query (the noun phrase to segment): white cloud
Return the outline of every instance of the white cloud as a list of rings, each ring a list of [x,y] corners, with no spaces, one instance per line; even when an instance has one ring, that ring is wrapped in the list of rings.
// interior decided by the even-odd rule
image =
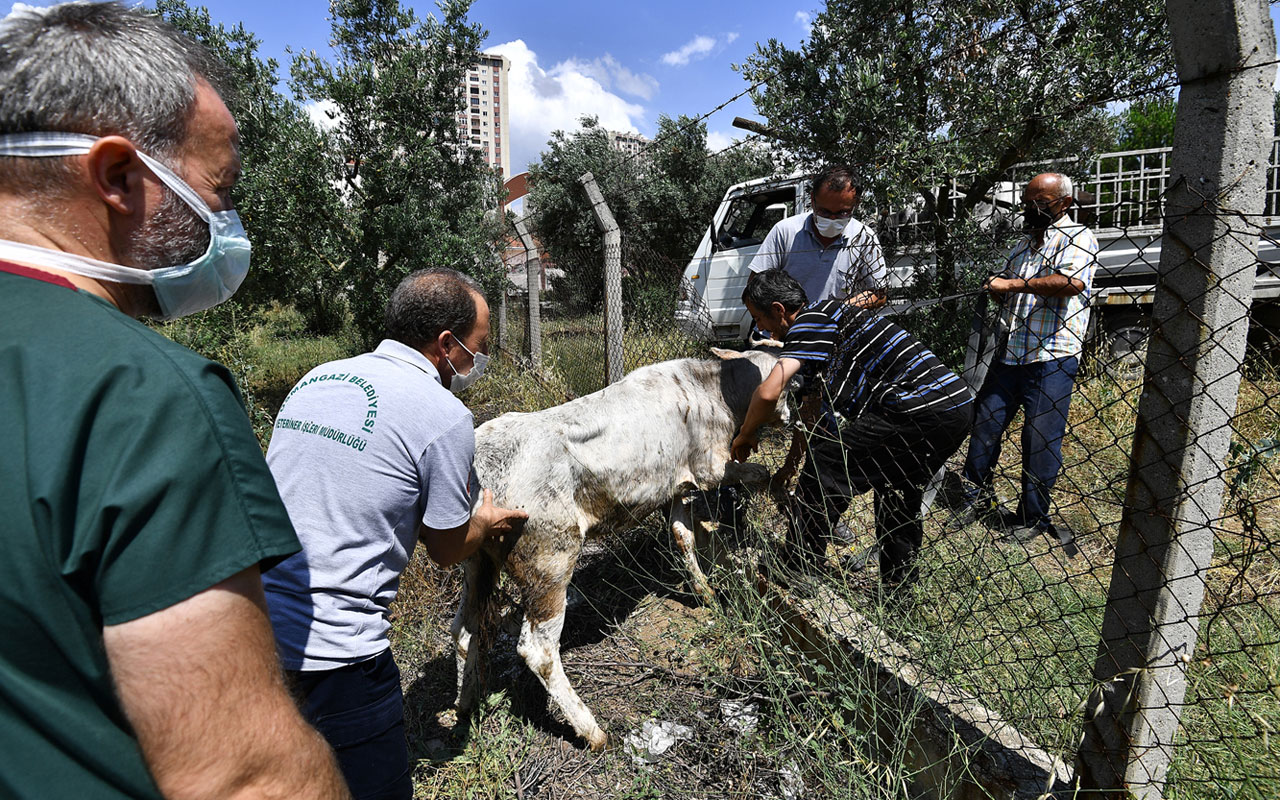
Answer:
[[[609,89],[616,87],[619,91],[647,100],[651,100],[659,87],[659,81],[647,74],[633,72],[621,64],[607,52],[603,57],[590,62],[583,62],[571,59],[558,65],[553,69],[577,71],[596,79],[604,88]]]
[[[20,2],[13,3],[9,12],[8,16],[18,12],[33,12],[42,13],[48,10],[47,8]]]
[[[727,34],[725,41],[726,44],[731,44],[739,38],[740,34],[733,32]]]
[[[656,91],[658,82],[646,75],[637,75],[624,68],[609,56],[589,62],[567,60],[544,70],[538,63],[537,56],[521,39],[491,47],[485,51],[505,55],[511,62],[509,100],[512,173],[524,172],[529,162],[536,160],[554,129],[575,130],[582,115],[595,115],[604,128],[614,130],[640,130],[646,111],[643,106],[627,101],[609,89],[614,85],[620,91],[647,99],[639,90]]]
[[[673,66],[686,66],[691,60],[704,57],[712,51],[716,44],[716,39],[710,36],[700,35],[691,40],[678,50],[666,53],[661,57],[662,63]]]
[[[717,153],[732,145],[737,140],[730,134],[719,131],[709,131],[707,135],[706,144],[708,149],[713,153]]]
[[[321,130],[333,130],[339,123],[340,115],[337,110],[336,103],[330,100],[311,101],[304,105],[304,109],[312,123]]]
[[[807,33],[811,33],[813,17],[809,12],[803,11],[797,11],[794,16],[794,21],[804,29]]]

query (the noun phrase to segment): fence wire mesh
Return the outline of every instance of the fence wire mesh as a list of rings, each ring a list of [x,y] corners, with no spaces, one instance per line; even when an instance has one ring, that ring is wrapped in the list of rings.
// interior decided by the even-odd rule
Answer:
[[[896,459],[907,463],[934,444],[912,416],[885,410],[883,394],[911,394],[875,381],[897,373],[876,370],[866,390],[883,396],[861,406],[828,380],[810,420],[766,434],[755,458],[776,473],[797,435],[805,441],[811,467],[824,447],[847,484],[832,505],[830,482],[796,480],[768,491],[701,491],[692,503],[721,524],[706,565],[727,613],[738,627],[745,667],[705,678],[714,695],[771,709],[775,731],[808,727],[805,737],[775,737],[776,748],[750,768],[738,762],[723,778],[724,797],[732,784],[784,797],[798,785],[819,795],[851,796],[849,770],[861,771],[866,796],[917,796],[920,787],[1002,769],[995,761],[1020,758],[1047,787],[1069,781],[1094,691],[1109,677],[1096,672],[1117,545],[1130,491],[1135,436],[1144,393],[1158,392],[1165,377],[1146,355],[1166,332],[1152,317],[1150,299],[1178,274],[1157,272],[1169,193],[1167,151],[1110,154],[1078,171],[1076,218],[1101,241],[1087,265],[1078,373],[1058,379],[1056,411],[1067,411],[1056,458],[1051,408],[1024,404],[1052,376],[1014,377],[994,366],[975,406],[977,416],[998,412],[988,485],[975,487],[971,440],[945,446],[940,482],[917,474],[877,477],[874,457],[886,437],[897,437]],[[1238,315],[1205,314],[1198,297],[1183,297],[1177,313],[1205,319],[1201,348],[1211,349],[1233,328],[1248,327],[1246,350],[1223,372],[1240,387],[1223,412],[1228,453],[1202,480],[1221,484],[1220,507],[1200,508],[1202,530],[1212,539],[1211,559],[1189,577],[1204,589],[1204,606],[1186,608],[1185,620],[1197,630],[1195,651],[1182,654],[1187,683],[1165,788],[1170,797],[1273,797],[1280,789],[1275,732],[1280,719],[1280,343],[1273,150],[1264,214],[1246,216],[1202,198],[1226,238],[1259,250],[1239,288]],[[975,390],[983,385],[974,350],[1000,342],[1000,319],[1016,333],[1029,311],[1061,315],[1067,301],[1041,302],[1012,313],[981,288],[990,275],[1008,275],[1008,254],[1023,238],[1019,208],[1025,182],[1040,169],[1020,166],[968,219],[935,219],[914,210],[869,215],[887,260],[891,303],[879,316],[920,341]],[[556,252],[528,262],[521,248],[507,248],[505,322],[499,343],[508,372],[479,415],[551,407],[608,386],[604,264],[607,252]],[[623,230],[621,282],[623,372],[677,358],[707,359],[707,343],[723,321],[676,264],[628,246]],[[541,358],[531,361],[525,266],[540,270]],[[815,563],[796,563],[807,510],[811,519],[835,515],[809,537],[821,550]],[[1052,505],[1047,520],[1029,519],[1025,494],[1047,484]],[[813,387],[861,357],[836,345]],[[642,438],[647,404],[663,400],[642,394],[631,396],[637,438]],[[785,603],[758,596],[757,575],[781,585]],[[920,727],[940,726],[953,738],[930,749]],[[839,646],[813,650],[814,619]],[[624,519],[623,529],[658,525],[646,510]],[[1034,353],[1045,342],[1022,337],[1020,354]],[[1008,384],[995,404],[990,389],[1003,373]],[[1175,270],[1204,270],[1190,256]],[[888,434],[864,423],[879,414]],[[1221,402],[1205,389],[1196,402]],[[745,284],[745,258],[735,277]]]

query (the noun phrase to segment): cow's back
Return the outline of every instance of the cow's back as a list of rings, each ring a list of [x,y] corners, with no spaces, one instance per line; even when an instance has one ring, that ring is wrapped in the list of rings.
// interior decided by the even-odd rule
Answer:
[[[539,412],[505,414],[477,428],[476,469],[481,485],[493,490],[497,504],[524,509],[534,518],[551,517],[559,524],[606,523],[641,516],[664,504],[688,483],[711,485],[721,478],[735,421],[722,393],[724,361],[683,359],[643,367],[600,391]]]

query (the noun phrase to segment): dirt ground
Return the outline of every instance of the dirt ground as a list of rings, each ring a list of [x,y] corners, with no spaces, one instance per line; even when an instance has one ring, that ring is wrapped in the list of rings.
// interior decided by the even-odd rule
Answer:
[[[452,708],[456,675],[449,627],[458,580],[417,558],[406,576],[394,623],[393,646],[402,671],[410,756],[416,760],[415,797],[619,798],[784,797],[788,776],[769,752],[766,718],[750,695],[756,671],[746,646],[726,639],[715,613],[687,592],[670,543],[652,526],[589,544],[572,583],[561,653],[569,679],[610,736],[610,746],[599,755],[585,749],[516,652],[514,637],[504,631],[496,637],[488,663],[485,707],[470,721],[458,722]],[[627,744],[628,737],[642,734],[646,722],[675,731],[677,742],[659,755]]]

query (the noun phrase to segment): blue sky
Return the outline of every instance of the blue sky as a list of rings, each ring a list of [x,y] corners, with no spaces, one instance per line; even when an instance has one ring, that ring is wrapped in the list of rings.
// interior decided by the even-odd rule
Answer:
[[[553,129],[573,129],[582,114],[596,114],[605,127],[654,135],[659,114],[701,115],[743,90],[748,84],[730,67],[754,53],[757,42],[775,38],[794,48],[804,39],[818,3],[813,0],[643,0],[624,4],[605,0],[559,0],[555,2],[475,0],[470,17],[489,31],[484,48],[512,59],[512,170],[519,171],[538,154]],[[240,21],[262,40],[262,54],[277,58],[286,78],[289,59],[285,49],[328,51],[328,0],[188,0],[207,7],[214,20],[230,26]],[[749,98],[742,98],[708,119],[709,143],[717,149],[746,134],[730,126],[734,115],[755,117]],[[422,16],[436,9],[432,2],[410,3]],[[29,5],[52,5],[48,0],[28,0]]]
[[[794,47],[805,37],[815,4],[810,0],[777,3],[760,0],[644,0],[632,3],[573,0],[546,1],[476,0],[469,16],[489,31],[484,50],[502,53],[512,60],[512,169],[517,172],[537,156],[553,129],[574,129],[579,115],[595,114],[607,128],[655,134],[659,113],[700,115],[743,90],[748,84],[730,67],[754,52],[756,42],[775,38]],[[262,53],[280,61],[282,77],[287,77],[287,48],[328,52],[328,0],[187,0],[193,5],[206,5],[213,19],[229,26],[241,22],[262,40]],[[730,126],[734,115],[754,116],[750,100],[745,97],[707,120],[711,145],[721,147],[746,134]],[[409,2],[421,16],[436,10],[433,2]],[[27,0],[28,5],[52,5],[45,0]]]

